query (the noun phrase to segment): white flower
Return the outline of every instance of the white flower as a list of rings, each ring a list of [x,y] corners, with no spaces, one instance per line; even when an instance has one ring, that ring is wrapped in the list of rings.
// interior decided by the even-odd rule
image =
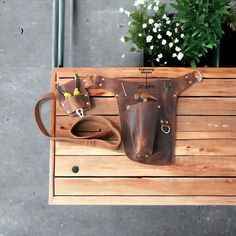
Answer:
[[[181,48],[177,46],[176,45],[175,50],[178,52],[182,51],[181,50]]]
[[[159,3],[159,0],[154,0],[155,4],[158,5],[159,5],[160,1]]]
[[[176,23],[177,28],[180,24],[178,23]]]
[[[184,34],[183,33],[179,36],[182,38],[184,38]]]
[[[143,5],[145,2],[145,0],[136,0],[136,3],[135,1],[134,6],[136,6]]]
[[[160,32],[161,30],[159,27],[158,31]]]
[[[132,22],[130,20],[128,23],[128,26],[130,26]]]
[[[162,41],[162,45],[166,45],[167,42],[164,38]]]
[[[171,22],[172,21],[168,20],[167,19],[166,24],[170,24]]]
[[[160,26],[158,25],[160,24],[156,23],[153,25],[157,28]]]
[[[120,57],[125,58],[126,55],[124,54]]]
[[[123,13],[125,11],[124,8],[120,8],[119,11],[119,12]]]
[[[166,66],[167,62],[167,61],[165,61],[164,63]]]
[[[178,31],[178,29],[176,28],[174,30],[176,34]]]
[[[142,26],[143,28],[147,28],[147,24],[145,22]]]
[[[168,18],[167,17],[167,15],[165,14],[161,17],[164,19]]]
[[[151,44],[150,49],[153,50],[154,46],[152,45]]]
[[[177,59],[180,60],[183,58],[184,54],[181,52],[179,52],[177,56]]]
[[[169,31],[167,31],[166,34],[167,36],[171,36],[173,34]]]
[[[153,32],[157,33],[157,28],[153,28]]]
[[[152,41],[153,37],[153,36],[150,35],[146,37],[146,42],[148,43]]]
[[[157,60],[155,61],[160,62],[160,59],[158,58],[155,59]]]
[[[150,10],[151,10],[152,6],[152,4],[151,4],[149,5],[148,5],[147,9]]]
[[[175,57],[177,57],[177,55],[178,54],[174,53],[172,55],[173,59]]]
[[[149,24],[153,24],[154,22],[154,20],[153,19],[149,19]]]
[[[125,11],[125,16],[126,14],[129,18],[130,15],[130,12],[129,11]]]
[[[123,35],[120,39],[120,41],[124,43],[125,41],[125,37]]]
[[[174,41],[174,43],[178,43],[180,41],[176,38]]]
[[[154,9],[153,7],[154,11],[158,11],[159,9],[159,7],[158,6],[154,6]]]
[[[140,33],[137,35],[140,37],[143,35]]]
[[[158,56],[158,58],[162,58],[163,56],[164,55],[160,53]]]
[[[160,39],[162,38],[162,35],[158,34],[157,38]]]
[[[174,44],[172,41],[170,44],[169,42],[169,47],[172,48]]]

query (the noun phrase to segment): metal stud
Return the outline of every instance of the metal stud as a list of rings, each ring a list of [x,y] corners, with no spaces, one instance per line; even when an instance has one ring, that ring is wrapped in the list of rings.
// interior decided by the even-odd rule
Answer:
[[[114,95],[117,97],[118,97],[118,94]]]
[[[100,83],[99,85],[101,88],[102,84],[102,83]]]
[[[189,84],[192,84],[192,81],[189,81]]]
[[[159,104],[158,106],[159,110],[161,107]]]
[[[86,105],[89,105],[89,102],[86,102]]]
[[[61,106],[64,107],[65,106],[62,102]]]
[[[176,93],[175,95],[174,93],[173,97],[177,97]]]
[[[130,109],[130,106],[129,105],[125,108]]]
[[[102,82],[103,81],[106,79],[102,78]]]
[[[150,156],[146,155],[145,155],[146,158]]]

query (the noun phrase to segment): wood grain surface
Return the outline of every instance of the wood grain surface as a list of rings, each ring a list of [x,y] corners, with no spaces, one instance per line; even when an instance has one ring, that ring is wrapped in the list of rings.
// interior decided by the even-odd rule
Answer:
[[[146,165],[132,161],[125,156],[123,147],[115,151],[76,145],[68,142],[50,142],[49,204],[83,205],[87,204],[94,205],[236,205],[236,199],[236,68],[197,68],[204,76],[203,82],[194,84],[191,88],[183,92],[178,100],[177,110],[175,164],[167,166],[160,166]],[[140,68],[57,68],[52,71],[51,84],[51,90],[55,90],[55,80],[62,84],[73,78],[75,72],[82,76],[95,74],[116,79],[116,77],[128,77],[133,80],[139,77],[140,81],[144,75],[140,73]],[[100,89],[89,89],[93,107],[86,115],[102,115],[111,120],[119,127],[120,125],[117,107],[113,93]],[[51,107],[50,132],[56,136],[68,137],[68,131],[77,118],[72,118],[65,115],[58,103],[52,102]],[[192,68],[148,68],[153,70],[151,77],[177,77],[192,71]],[[98,131],[96,126],[85,126],[83,132],[90,132]],[[72,167],[79,166],[79,173],[73,173]]]

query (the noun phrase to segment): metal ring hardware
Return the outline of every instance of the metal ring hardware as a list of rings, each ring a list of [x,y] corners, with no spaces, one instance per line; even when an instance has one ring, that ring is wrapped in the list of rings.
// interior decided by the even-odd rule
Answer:
[[[162,124],[161,127],[161,131],[166,134],[170,133],[171,128],[170,125],[166,125]],[[168,130],[165,130],[166,129]]]
[[[194,77],[199,81],[197,82],[201,82],[203,78],[203,76],[200,71],[196,70],[193,71]]]
[[[84,117],[84,112],[83,108],[80,108],[76,110],[76,114],[80,117],[82,117],[80,118]]]

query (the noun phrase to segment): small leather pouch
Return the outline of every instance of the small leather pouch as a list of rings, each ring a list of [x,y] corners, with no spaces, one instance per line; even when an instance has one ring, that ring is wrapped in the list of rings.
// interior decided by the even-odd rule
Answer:
[[[78,115],[78,111],[80,108],[80,113],[81,111],[85,111],[91,108],[91,104],[87,90],[82,86],[80,86],[80,91],[78,95],[75,95],[73,94],[76,87],[75,85],[75,81],[73,80],[66,83],[61,86],[61,90],[71,95],[70,97],[66,99],[64,95],[62,93],[58,92],[58,100],[62,108],[67,114],[71,116],[75,116]]]
[[[132,140],[136,153],[137,157],[145,156],[146,157],[152,155],[154,150],[154,145],[157,145],[156,134],[157,134],[156,129],[159,111],[157,101],[149,101],[147,102],[140,102],[134,105],[131,105],[127,106],[127,111],[126,109],[128,120],[129,132],[131,132],[131,136]]]

